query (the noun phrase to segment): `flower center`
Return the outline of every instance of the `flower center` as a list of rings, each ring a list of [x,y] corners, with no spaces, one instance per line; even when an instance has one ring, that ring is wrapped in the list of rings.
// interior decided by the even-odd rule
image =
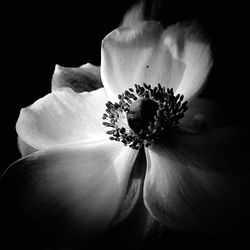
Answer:
[[[184,95],[174,95],[173,89],[166,89],[159,84],[157,87],[151,88],[151,86],[144,83],[143,86],[135,84],[135,90],[130,88],[118,96],[119,102],[112,103],[110,101],[106,103],[106,113],[103,114],[103,120],[107,120],[102,124],[112,129],[106,132],[110,135],[109,139],[117,141],[121,141],[125,146],[129,145],[132,149],[138,149],[144,146],[149,147],[152,143],[156,143],[163,134],[167,133],[178,125],[180,119],[184,117],[184,114],[188,108],[186,100],[183,104]]]
[[[149,123],[154,121],[154,116],[155,116],[158,109],[158,103],[151,99],[147,98],[143,99],[139,99],[135,101],[135,102],[131,104],[127,113],[127,120],[130,127],[135,133],[139,133],[141,129],[145,130],[149,125]]]

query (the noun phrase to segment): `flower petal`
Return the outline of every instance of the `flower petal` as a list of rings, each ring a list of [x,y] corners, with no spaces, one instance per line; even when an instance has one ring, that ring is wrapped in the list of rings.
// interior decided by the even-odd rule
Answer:
[[[150,21],[148,22],[139,22],[133,26],[121,27],[108,34],[104,39],[102,45],[101,68],[101,75],[104,87],[111,99],[115,98],[117,95],[136,84],[141,84],[145,82],[154,86],[155,86],[159,83],[166,87],[176,89],[182,78],[185,68],[185,64],[176,58],[174,58],[168,46],[164,45],[163,28],[158,22]]]
[[[158,230],[158,223],[152,217],[146,208],[144,204],[143,195],[143,186],[146,169],[146,160],[145,156],[144,151],[138,151],[137,157],[130,175],[126,196],[123,200],[121,204],[120,210],[114,218],[108,241],[114,243],[114,249],[141,249],[141,245],[143,240],[149,236],[154,230]]]
[[[133,164],[137,155],[137,151],[125,147],[121,144],[106,140],[93,143],[80,143],[67,145],[56,147],[43,151],[39,151],[14,163],[7,171],[2,179],[1,185],[1,194],[2,204],[1,209],[6,209],[1,214],[7,222],[11,235],[15,229],[24,236],[26,240],[30,240],[31,236],[37,237],[41,240],[45,239],[62,241],[72,239],[81,240],[99,233],[107,229],[117,212],[120,208],[121,202],[126,193],[128,181]]]
[[[25,142],[32,147],[39,150],[62,144],[71,143],[81,141],[98,140],[105,137],[105,128],[102,124],[102,115],[105,109],[106,95],[103,88],[96,90],[92,92],[76,93],[69,88],[62,88],[47,95],[40,99],[30,106],[21,110],[19,118],[16,127],[19,137]]]
[[[206,133],[193,135],[189,134],[172,134],[166,138],[165,145],[161,144],[152,148],[147,151],[147,161],[148,167],[146,175],[144,190],[144,197],[145,203],[151,214],[161,222],[170,228],[200,231],[205,232],[230,232],[244,230],[249,222],[249,213],[248,209],[249,199],[248,186],[250,174],[249,164],[250,160],[247,146],[249,141],[249,129],[235,128],[219,128]]]
[[[185,115],[180,121],[180,126],[186,128],[197,129],[197,130],[218,128],[232,126],[239,125],[242,119],[242,115],[240,109],[235,106],[233,107],[229,105],[224,104],[217,101],[204,98],[196,98],[187,104],[189,107]]]
[[[121,26],[133,26],[140,22],[144,20],[143,12],[145,7],[143,2],[142,1],[134,4],[125,14],[122,21]]]
[[[24,157],[37,151],[38,151],[38,150],[34,148],[29,145],[19,137],[17,139],[18,148],[20,153],[21,153],[22,157]]]
[[[104,38],[102,45],[101,78],[108,94],[112,98],[136,84],[146,83],[155,86],[159,83],[167,88],[173,88],[176,93],[183,94],[188,101],[200,93],[210,69],[212,65],[210,47],[207,42],[203,39],[197,28],[193,25],[188,26],[180,25],[174,25],[165,30],[162,27],[158,22],[150,21],[148,22],[140,22],[136,23],[132,26],[123,26],[113,31]]]
[[[196,26],[192,24],[189,25],[185,24],[178,24],[168,28],[165,32],[164,37],[164,44],[170,48],[171,53],[185,64],[185,70],[183,75],[182,80],[175,92],[176,93],[183,94],[186,100],[192,99],[199,94],[202,90],[207,76],[212,66],[212,59],[210,47],[207,41],[204,39]]]
[[[101,80],[100,73],[100,67],[87,63],[77,68],[72,68],[62,67],[58,65],[56,65],[54,73],[52,79],[52,91],[56,90],[56,89],[64,87],[69,87],[78,93],[86,91],[90,91],[103,87]]]

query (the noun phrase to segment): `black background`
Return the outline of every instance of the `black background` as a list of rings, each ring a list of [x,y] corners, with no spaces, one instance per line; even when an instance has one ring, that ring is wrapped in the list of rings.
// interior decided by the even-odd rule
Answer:
[[[55,5],[39,2],[24,4],[14,4],[10,6],[2,6],[2,33],[1,60],[3,64],[1,68],[1,147],[1,171],[20,157],[16,143],[15,124],[21,108],[29,105],[39,98],[50,92],[51,78],[56,64],[71,67],[77,67],[88,62],[98,65],[100,64],[100,45],[103,37],[118,26],[124,13],[136,1],[82,1],[78,3],[59,3]],[[205,96],[224,101],[228,101],[246,110],[246,119],[249,115],[248,106],[248,78],[249,72],[247,55],[249,48],[247,37],[248,30],[247,23],[248,19],[246,6],[243,6],[241,2],[213,1],[176,1],[163,1],[160,18],[166,25],[185,20],[198,20],[203,27],[211,41],[214,57],[214,66],[208,80],[208,84],[203,94]],[[242,238],[236,238],[235,242],[241,243]]]

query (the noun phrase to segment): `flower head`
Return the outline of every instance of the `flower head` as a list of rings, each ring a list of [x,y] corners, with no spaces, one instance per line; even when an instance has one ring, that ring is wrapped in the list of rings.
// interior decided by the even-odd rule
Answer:
[[[184,96],[179,94],[175,97],[172,89],[168,89],[162,88],[160,84],[152,90],[151,86],[144,83],[143,86],[135,85],[135,91],[131,88],[125,91],[122,95],[118,95],[119,103],[113,103],[109,101],[106,105],[107,107],[106,112],[103,116],[103,119],[108,121],[103,122],[103,125],[113,128],[106,133],[111,135],[110,140],[121,141],[125,146],[129,145],[132,149],[139,149],[145,145],[147,147],[151,145],[151,143],[157,143],[161,136],[173,129],[178,124],[180,119],[184,117],[184,114],[187,109],[187,101],[182,103]]]
[[[178,24],[164,29],[158,22],[137,20],[125,18],[124,24],[106,36],[102,41],[101,68],[88,64],[79,68],[69,69],[57,66],[52,80],[52,92],[21,111],[17,124],[20,150],[24,157],[11,165],[2,178],[2,192],[6,211],[17,219],[19,225],[26,225],[35,232],[54,231],[53,237],[71,237],[79,239],[93,236],[107,230],[121,213],[123,200],[128,196],[129,182],[132,170],[139,165],[145,169],[146,173],[142,178],[144,207],[148,211],[149,215],[169,228],[191,230],[202,232],[221,231],[236,225],[243,225],[245,208],[244,204],[247,196],[245,188],[248,176],[246,160],[248,156],[242,142],[249,135],[241,128],[228,126],[224,109],[213,102],[205,99],[197,98],[203,87],[212,64],[210,46],[197,32],[194,26]],[[138,161],[138,153],[144,151],[144,161]]]

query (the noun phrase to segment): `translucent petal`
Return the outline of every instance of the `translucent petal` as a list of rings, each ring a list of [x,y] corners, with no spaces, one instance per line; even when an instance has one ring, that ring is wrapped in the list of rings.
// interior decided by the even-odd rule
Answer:
[[[100,67],[99,67],[88,63],[81,66],[82,67],[74,68],[62,67],[58,65],[56,65],[54,73],[52,79],[52,91],[53,91],[59,88],[65,87],[69,87],[78,93],[86,91],[92,91],[97,89],[103,87],[101,80],[100,73]]]
[[[106,230],[110,225],[117,212],[120,208],[121,202],[126,193],[128,181],[133,164],[137,155],[137,151],[124,147],[121,143],[117,143],[105,140],[94,143],[80,143],[67,145],[56,147],[43,151],[39,151],[24,158],[12,164],[3,177],[1,184],[1,201],[4,217],[0,221],[6,220],[11,234],[17,229],[22,236],[29,240],[33,235],[42,241],[44,239],[64,241],[70,239],[83,240],[87,237],[94,236]]]
[[[165,138],[165,142],[151,148],[147,152],[147,170],[144,188],[144,199],[147,207],[153,216],[168,227],[178,229],[190,230],[213,233],[222,232],[245,231],[249,222],[249,185],[250,171],[249,167],[250,163],[249,154],[247,146],[249,141],[249,134],[248,130],[240,127],[234,128],[220,128],[201,134],[172,134]]]
[[[172,87],[176,89],[182,78],[185,66],[182,62],[174,57],[168,47],[164,44],[163,33],[163,29],[159,23],[152,21],[138,23],[132,27],[121,27],[108,34],[104,39],[102,45],[101,77],[105,88],[108,94],[111,98],[115,98],[120,93],[131,87],[135,84],[139,84],[146,83],[155,86],[159,83],[166,87]]]
[[[173,88],[176,93],[184,94],[186,99],[191,99],[200,93],[212,64],[211,59],[210,47],[201,36],[197,29],[193,25],[188,26],[174,25],[165,30],[162,27],[158,22],[151,21],[147,22],[141,22],[137,23],[132,26],[124,26],[117,29],[112,32],[105,37],[102,44],[101,73],[102,80],[108,95],[114,98],[120,93],[136,84],[148,83],[155,87],[158,83],[167,88]]]
[[[141,1],[132,6],[125,14],[122,21],[121,26],[133,26],[140,22],[144,20],[143,14],[144,8],[144,3]]]
[[[34,148],[29,145],[19,137],[17,139],[18,148],[20,153],[21,153],[22,157],[24,157],[37,151],[38,151],[38,150]]]
[[[164,33],[164,43],[170,50],[173,56],[177,58],[183,62],[185,66],[185,70],[181,81],[178,86],[175,92],[177,94],[183,94],[186,100],[192,99],[199,94],[202,90],[204,86],[205,81],[210,70],[212,66],[212,57],[210,47],[208,43],[202,35],[202,33],[196,25],[191,23],[192,24],[179,24],[169,27]]]
[[[76,93],[69,88],[63,88],[49,94],[38,100],[30,106],[21,110],[16,127],[19,137],[25,142],[32,147],[39,150],[48,148],[53,146],[81,141],[99,140],[106,137],[105,132],[105,128],[102,124],[102,115],[105,110],[106,95],[103,88],[96,90],[92,92]]]

